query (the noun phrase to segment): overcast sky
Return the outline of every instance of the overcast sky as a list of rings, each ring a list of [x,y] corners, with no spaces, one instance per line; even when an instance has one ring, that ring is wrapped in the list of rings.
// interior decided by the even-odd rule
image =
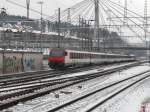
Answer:
[[[64,9],[70,7],[75,4],[83,0],[43,0],[44,3],[43,8],[44,6],[43,10],[43,14],[44,13],[48,15],[50,15],[54,14],[55,10],[59,7],[63,10]],[[17,15],[24,15],[25,17],[26,13],[26,9],[20,7],[12,4],[8,2],[6,1],[8,0],[0,0],[0,7],[4,7],[6,8],[8,13],[10,14]],[[128,7],[129,9],[138,13],[142,15],[144,11],[144,2],[145,0],[128,0]],[[38,5],[37,3],[38,1],[42,1],[40,0],[29,0],[31,1],[30,6],[32,8],[36,10],[40,11],[39,3]],[[26,0],[10,0],[13,1],[24,6],[26,6]],[[39,14],[38,14],[31,12],[30,15],[30,17],[39,18]],[[122,5],[124,5],[124,1],[126,0],[111,0]],[[150,0],[147,0],[148,2],[148,7],[150,7]],[[148,15],[150,15],[149,12],[148,11]],[[150,11],[150,8],[147,10]]]
[[[82,0],[29,0],[31,1],[30,5],[30,9],[31,8],[35,10],[40,11],[40,5],[36,3],[39,1],[43,1],[44,2],[43,7],[43,13],[49,16],[50,16],[57,12],[55,11],[59,8],[57,7],[60,7],[62,11],[63,10],[72,6],[79,2],[84,1]],[[17,15],[26,16],[26,9],[15,5],[8,2],[6,1],[8,0],[0,0],[0,8],[4,7],[5,8],[7,9],[7,13],[13,15]],[[139,14],[139,15],[144,16],[144,4],[145,0],[127,0],[128,2],[128,9]],[[26,6],[26,0],[9,0],[15,2],[24,6]],[[30,18],[34,18],[38,19],[40,18],[40,14],[37,14],[30,11]],[[125,0],[110,0],[112,1],[123,6],[124,6],[124,4]],[[147,0],[148,4],[148,16],[150,16],[150,0]],[[140,32],[141,35],[143,35],[141,30],[137,29],[138,30],[134,32]],[[130,34],[128,30],[127,32],[129,33],[123,33],[126,34]],[[102,0],[100,1],[104,1],[106,0]],[[143,20],[142,21],[143,23]]]
[[[40,5],[36,2],[41,1],[43,1],[44,2],[43,7],[43,13],[48,14],[46,15],[50,15],[54,14],[56,9],[58,9],[59,6],[63,11],[66,7],[67,8],[83,0],[29,0],[31,1],[30,6],[30,8],[35,9],[35,10],[40,11]],[[0,7],[4,7],[6,8],[8,13],[10,14],[17,15],[26,15],[26,9],[20,7],[15,5],[8,2],[6,1],[8,0],[0,0]],[[26,0],[11,0],[9,1],[13,1],[19,4],[26,6]],[[39,18],[39,14],[33,13],[31,10],[30,15],[30,17]]]

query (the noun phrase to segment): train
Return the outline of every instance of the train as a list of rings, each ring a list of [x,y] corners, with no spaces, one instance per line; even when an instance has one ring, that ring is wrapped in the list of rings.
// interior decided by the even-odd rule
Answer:
[[[55,69],[61,69],[66,68],[72,66],[84,65],[93,64],[110,63],[116,62],[120,62],[135,61],[136,59],[134,55],[123,55],[117,54],[103,53],[93,52],[83,51],[71,50],[59,48],[52,48],[49,53],[48,60],[48,64],[50,68]]]

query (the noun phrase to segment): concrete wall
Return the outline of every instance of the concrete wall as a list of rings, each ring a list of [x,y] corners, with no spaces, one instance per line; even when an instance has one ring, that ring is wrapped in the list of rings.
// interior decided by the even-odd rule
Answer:
[[[1,51],[0,54],[0,74],[16,73],[30,71],[34,71],[41,70],[43,65],[43,57],[42,53],[36,52],[25,52],[9,51]]]
[[[23,63],[25,72],[26,71],[36,70],[40,70],[41,69],[43,64],[42,65],[43,61],[43,57],[42,54],[36,53],[25,53],[23,57]]]
[[[4,74],[11,73],[15,73],[24,71],[23,70],[22,57],[22,53],[16,52],[17,53],[13,52],[5,52],[4,54],[3,61],[3,65],[4,69],[3,67],[4,71],[3,70]]]

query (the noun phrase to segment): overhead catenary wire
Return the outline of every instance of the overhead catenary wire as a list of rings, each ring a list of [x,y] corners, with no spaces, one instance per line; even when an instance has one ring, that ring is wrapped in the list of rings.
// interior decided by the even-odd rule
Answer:
[[[71,7],[70,6],[71,12],[71,19],[73,23],[77,23],[78,21],[79,15],[82,15],[80,16],[86,19],[84,20],[94,20],[94,5],[93,0],[84,0],[82,1]],[[105,21],[105,16],[108,16],[106,12],[106,8],[105,10],[104,7],[111,10],[112,13],[117,17],[120,22],[123,22],[123,20],[118,17],[123,15],[123,13],[124,7],[116,3],[111,1],[112,0],[102,0],[104,1],[99,0],[99,6],[101,7],[99,12],[100,12],[99,14],[100,20],[104,27],[105,26],[105,24],[107,29],[108,24],[107,26],[106,24],[107,24],[106,19]],[[128,13],[131,17],[136,16],[138,17],[136,18],[134,19],[140,22],[142,18],[142,16],[141,15],[134,12],[128,9],[127,8]],[[57,20],[57,14],[56,14],[52,16],[46,15],[48,14],[42,14],[47,18],[43,20],[46,20],[50,22],[56,22]],[[67,11],[68,13],[67,9],[62,11],[61,12],[61,18],[62,22],[68,21],[67,20]],[[127,18],[129,21],[137,26],[142,30],[144,30],[144,26],[142,26],[140,25],[130,18]],[[130,30],[130,31],[134,32],[134,34],[141,38],[141,37],[135,30],[130,27],[130,25],[127,25],[127,26]],[[23,8],[27,8],[26,7],[15,2],[11,0],[6,0],[8,1],[15,5],[17,5]],[[38,14],[40,14],[40,12],[36,10],[30,8],[30,10]],[[112,22],[114,23],[112,24],[118,24],[116,23]],[[105,14],[103,13],[104,11],[105,13]],[[117,26],[116,29],[118,28]],[[150,32],[146,32],[149,33],[150,33]]]
[[[20,4],[11,0],[5,0],[8,2],[15,5],[23,8],[26,9],[27,7]],[[34,9],[30,8],[29,10],[35,13],[40,14],[42,13]],[[43,16],[50,17],[49,15],[43,13]]]
[[[134,11],[131,11],[127,9],[126,8],[128,15],[129,15],[131,16],[127,17],[127,19],[131,19],[138,20],[138,21],[143,23],[143,19],[144,17],[138,14],[134,13],[132,12]],[[110,2],[108,3],[112,5],[110,6],[112,6],[123,11],[125,9],[123,7],[119,5],[113,4],[113,2],[112,2],[109,0],[105,2]]]
[[[81,9],[75,10],[73,11],[77,13],[72,13],[72,19],[76,19],[80,16],[78,15],[82,15],[82,17],[84,17],[84,13],[87,13],[85,12],[90,8],[91,4],[89,3],[88,3],[84,5],[84,7],[79,8]],[[83,11],[84,9],[84,12]]]
[[[120,17],[115,13],[114,13],[110,7],[107,6],[111,6],[107,4],[107,5],[104,3],[105,2],[100,0],[102,4],[110,10],[111,10],[113,14],[117,17]],[[137,36],[144,42],[146,41],[142,39],[140,35],[138,35],[135,31],[134,34],[135,32]],[[124,21],[119,18],[118,19],[122,22]],[[129,28],[129,25],[128,26]]]
[[[128,8],[127,11],[132,13],[142,18],[143,18],[143,16],[130,10]],[[112,0],[106,0],[112,3],[112,4],[116,4],[115,5],[120,7],[120,8],[124,9],[124,7],[116,3],[111,1]]]
[[[140,25],[135,22],[130,18],[128,18],[128,20],[136,25],[141,29],[144,31],[145,29]],[[105,2],[108,2],[106,1],[104,2],[108,5],[120,14],[123,15],[120,11],[113,7],[111,6],[113,5],[111,5]],[[150,34],[150,32],[149,33],[148,31],[146,32]],[[129,25],[128,24],[128,26],[129,26]]]
[[[71,7],[69,7],[70,9],[75,11],[77,14],[78,10],[80,10],[88,5],[86,4],[90,2],[87,2],[90,0],[85,0],[83,1],[82,1]],[[62,10],[61,13],[61,20],[63,21],[62,17],[63,18],[67,17],[65,18],[67,18],[68,7],[66,10]],[[57,14],[55,14],[50,18],[48,19],[51,21],[56,21],[57,19]],[[71,12],[72,12],[72,11],[71,10]]]

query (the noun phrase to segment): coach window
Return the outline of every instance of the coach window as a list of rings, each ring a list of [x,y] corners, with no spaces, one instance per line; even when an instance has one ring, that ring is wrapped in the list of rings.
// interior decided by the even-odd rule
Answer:
[[[92,58],[95,58],[95,56],[96,55],[92,54]]]
[[[94,59],[95,58],[95,54],[92,54],[92,58]]]
[[[74,53],[70,53],[72,54],[72,60],[74,57]]]
[[[85,54],[83,52],[82,57],[83,60],[85,58]]]
[[[79,59],[79,53],[77,53],[77,59]]]
[[[101,55],[101,58],[104,59],[105,57],[105,55]]]
[[[78,59],[78,53],[76,53],[76,59]]]
[[[115,57],[112,55],[108,55],[109,58],[112,59]]]
[[[76,52],[75,54],[75,59],[79,58],[78,57],[78,54]]]
[[[74,52],[73,54],[74,60],[76,58],[76,54]]]
[[[72,60],[72,53],[70,53],[70,57]]]
[[[107,58],[111,58],[112,60],[113,56],[109,55],[108,55]]]
[[[93,58],[95,58],[95,54],[93,54]]]
[[[96,56],[97,60],[98,58],[98,53]]]
[[[74,60],[75,58],[75,53],[72,53],[73,57]]]
[[[83,59],[83,53],[79,55],[81,55],[81,58],[79,59]]]
[[[85,53],[81,54],[83,60],[84,58],[84,54]]]
[[[78,53],[78,59],[81,59],[81,55],[82,54]]]
[[[71,53],[71,57],[73,60],[74,56],[74,53]]]
[[[76,60],[77,56],[77,53],[74,53],[74,57]]]
[[[84,57],[82,52],[81,57],[82,60]]]
[[[74,59],[74,53],[70,53],[72,54],[72,59]]]
[[[85,56],[85,52],[83,55],[83,59],[87,58]]]
[[[79,59],[81,59],[81,53],[79,53]]]

